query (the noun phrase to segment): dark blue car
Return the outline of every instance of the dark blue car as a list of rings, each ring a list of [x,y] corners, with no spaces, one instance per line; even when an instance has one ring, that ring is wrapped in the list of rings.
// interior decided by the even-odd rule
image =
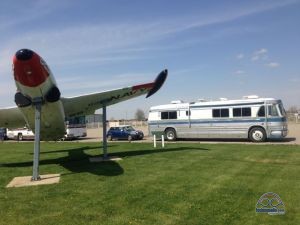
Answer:
[[[0,141],[6,140],[7,138],[7,132],[6,128],[0,128]]]
[[[112,127],[108,130],[107,135],[106,134],[108,140],[118,139],[119,140],[142,140],[144,137],[144,135],[142,131],[135,130],[132,126],[131,126],[123,125],[125,126],[120,126]]]

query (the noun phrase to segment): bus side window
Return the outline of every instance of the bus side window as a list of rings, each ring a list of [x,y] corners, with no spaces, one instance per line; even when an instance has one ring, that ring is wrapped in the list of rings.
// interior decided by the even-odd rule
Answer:
[[[168,112],[161,112],[161,119],[168,119]]]
[[[221,109],[221,117],[229,117],[229,109]]]
[[[177,119],[177,111],[168,111],[166,112],[161,112],[161,119]]]
[[[251,108],[249,107],[245,107],[243,108],[233,108],[233,117],[250,117],[251,115]]]
[[[212,110],[212,114],[213,118],[228,117],[229,117],[229,109],[227,108],[223,108],[221,109],[214,109]]]
[[[247,108],[242,108],[242,116],[245,117],[251,117],[251,108],[249,107],[245,107]]]
[[[177,111],[170,111],[169,114],[169,119],[177,119]]]
[[[233,108],[233,117],[241,117],[242,116],[242,112],[241,108]]]
[[[214,109],[212,110],[213,118],[219,118],[220,116],[220,109]]]
[[[265,117],[265,106],[261,106],[258,111],[257,116],[260,117]]]

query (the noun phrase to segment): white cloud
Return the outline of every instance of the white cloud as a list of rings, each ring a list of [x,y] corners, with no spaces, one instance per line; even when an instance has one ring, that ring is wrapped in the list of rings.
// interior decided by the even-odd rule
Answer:
[[[241,70],[236,70],[234,73],[237,75],[244,75],[245,73],[245,71]]]
[[[269,51],[265,48],[261,48],[263,49],[257,50],[254,54],[256,55],[260,55],[265,54]]]
[[[259,56],[255,55],[253,56],[252,56],[251,60],[253,61],[257,61],[259,58]]]
[[[252,55],[251,60],[254,61],[263,60],[267,60],[268,58],[268,54],[267,56],[268,50],[266,48],[262,48],[260,49],[255,51]]]
[[[241,53],[237,55],[236,58],[239,59],[243,59],[245,57],[243,53]]]
[[[265,64],[267,67],[272,68],[276,68],[280,66],[280,64],[276,62],[272,62]]]

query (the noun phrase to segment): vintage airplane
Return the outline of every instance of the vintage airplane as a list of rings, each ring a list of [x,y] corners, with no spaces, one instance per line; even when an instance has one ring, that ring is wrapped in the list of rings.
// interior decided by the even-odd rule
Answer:
[[[46,63],[38,54],[31,50],[27,49],[22,49],[17,51],[13,58],[13,74],[17,89],[15,96],[15,102],[18,107],[0,109],[0,127],[14,128],[23,127],[26,123],[33,131],[35,127],[35,104],[41,104],[41,113],[40,136],[42,140],[56,140],[63,137],[65,133],[65,118],[83,115],[93,114],[98,109],[145,94],[149,97],[155,93],[160,89],[167,77],[167,70],[164,70],[159,74],[154,82],[102,92],[67,98],[61,97],[60,91],[52,74]]]
[[[167,70],[162,71],[157,77],[154,82],[108,91],[68,98],[61,97],[60,91],[50,70],[45,61],[36,53],[28,49],[18,50],[13,58],[13,73],[17,89],[15,96],[15,102],[18,107],[10,108],[0,109],[0,127],[14,128],[23,127],[25,123],[33,130],[35,134],[33,168],[33,172],[32,181],[37,181],[41,179],[39,175],[39,164],[40,140],[56,140],[62,138],[66,132],[65,123],[66,118],[71,117],[92,114],[96,109],[103,108],[103,158],[108,158],[107,154],[106,135],[106,107],[110,105],[136,97],[145,94],[149,97],[158,91],[166,80],[167,74]]]

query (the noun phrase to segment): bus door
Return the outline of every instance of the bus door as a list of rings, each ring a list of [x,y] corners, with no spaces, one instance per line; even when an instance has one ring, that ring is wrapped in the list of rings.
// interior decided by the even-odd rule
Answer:
[[[191,123],[190,112],[189,108],[182,108],[178,110],[177,111],[177,119],[174,125],[175,126],[179,137],[183,137],[186,138],[190,137],[191,129],[192,125]]]

